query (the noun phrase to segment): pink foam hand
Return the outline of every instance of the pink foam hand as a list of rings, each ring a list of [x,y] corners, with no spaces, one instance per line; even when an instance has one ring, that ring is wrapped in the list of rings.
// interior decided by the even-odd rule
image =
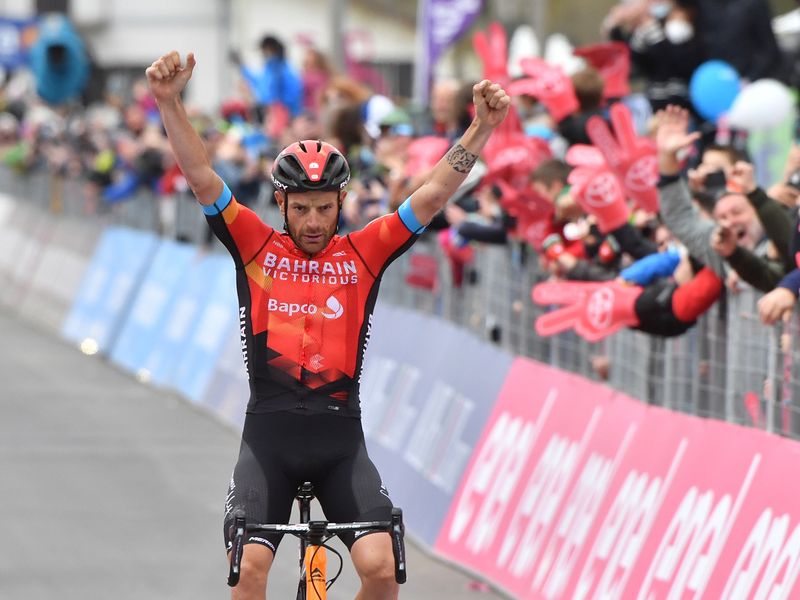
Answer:
[[[502,25],[497,22],[492,22],[486,31],[477,31],[473,37],[473,48],[483,63],[483,78],[504,85],[508,83],[509,77],[507,64],[508,60],[507,34]]]
[[[581,166],[590,167],[602,167],[607,165],[604,155],[596,147],[584,144],[573,144],[569,148],[565,157],[567,163],[572,166],[577,167]]]
[[[536,97],[547,109],[554,120],[558,122],[578,110],[579,105],[571,80],[560,67],[554,66],[539,58],[527,58],[522,60],[520,64],[521,68],[528,78],[518,80],[509,84],[507,90],[510,95],[530,95]]]
[[[635,311],[635,302],[643,289],[638,286],[631,286],[614,281],[601,283],[584,282],[556,281],[537,284],[532,290],[532,298],[535,303],[543,305],[561,305],[557,309],[539,317],[536,321],[535,328],[538,334],[544,336],[554,335],[572,329],[589,342],[596,342],[624,327],[636,326],[640,323]]]
[[[416,139],[410,143],[406,151],[406,162],[404,168],[404,175],[407,177],[412,177],[430,169],[445,155],[451,145],[447,139],[436,136],[426,136]]]
[[[606,122],[599,116],[592,117],[587,121],[586,129],[588,136],[603,155],[611,168],[621,178],[626,194],[641,208],[649,212],[659,212],[659,203],[657,187],[658,180],[657,151],[653,140],[637,136],[630,111],[624,104],[616,103],[610,108],[610,115],[614,130],[613,135]]]
[[[520,189],[527,185],[530,175],[541,162],[552,157],[552,153],[548,144],[543,140],[526,136],[523,132],[496,131],[490,139],[484,150],[483,155],[488,171],[483,180],[493,182],[503,180]]]
[[[625,199],[625,195],[621,183],[615,173],[604,163],[600,166],[583,166],[574,168],[568,178],[568,183],[572,186],[571,193],[585,211],[596,218],[598,227],[602,233],[607,233],[616,229],[626,223],[630,215],[630,211]]]
[[[593,67],[599,71],[605,83],[604,98],[620,98],[630,94],[629,78],[631,62],[629,49],[625,43],[614,41],[583,46],[575,49],[574,54],[583,58]]]

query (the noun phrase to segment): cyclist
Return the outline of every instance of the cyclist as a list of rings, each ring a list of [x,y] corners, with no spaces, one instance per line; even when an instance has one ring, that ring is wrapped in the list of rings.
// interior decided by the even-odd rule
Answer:
[[[236,265],[242,347],[251,389],[239,455],[226,500],[225,537],[230,549],[230,525],[233,509],[243,507],[249,521],[287,523],[297,485],[311,480],[327,520],[336,521],[389,520],[392,503],[375,467],[367,455],[361,425],[358,391],[363,356],[371,333],[371,317],[381,275],[390,262],[411,246],[421,232],[466,177],[491,134],[507,115],[510,99],[500,85],[484,80],[473,87],[476,116],[463,136],[437,164],[426,181],[396,212],[383,216],[345,237],[335,234],[350,170],[341,152],[325,142],[310,140],[293,143],[279,154],[272,169],[275,197],[284,217],[284,233],[273,230],[234,198],[226,185],[213,170],[203,144],[187,118],[180,95],[191,76],[196,61],[190,52],[184,64],[176,51],[156,59],[146,73],[176,159],[216,235],[229,250]],[[358,599],[385,599],[397,596],[390,536],[386,533],[344,537],[362,584]],[[253,536],[246,539],[239,585],[233,589],[233,598],[265,598],[267,577],[280,536]]]

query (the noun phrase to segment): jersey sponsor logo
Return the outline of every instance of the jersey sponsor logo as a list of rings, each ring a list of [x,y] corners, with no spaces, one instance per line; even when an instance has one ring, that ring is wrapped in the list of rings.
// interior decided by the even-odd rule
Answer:
[[[322,316],[328,319],[336,319],[340,318],[343,314],[344,308],[335,296],[331,295],[326,302],[327,312],[324,308],[321,312]]]
[[[271,177],[273,185],[277,188],[284,191],[288,189],[288,186],[285,185],[273,176]]]
[[[338,300],[334,296],[330,296],[326,302],[326,306],[322,308],[310,303],[301,304],[299,303],[281,302],[274,298],[270,298],[267,303],[267,309],[271,312],[276,312],[286,314],[290,317],[296,315],[316,315],[318,312],[323,318],[334,320],[340,318],[344,312],[344,308]]]
[[[300,283],[342,285],[358,283],[358,268],[355,260],[322,261],[284,257],[280,257],[272,252],[267,252],[264,257],[262,267],[263,274],[275,280]],[[339,252],[333,256],[339,256]]]
[[[246,312],[246,306],[239,306],[239,313],[240,342],[244,365],[246,373],[249,375],[249,366],[247,342]]]

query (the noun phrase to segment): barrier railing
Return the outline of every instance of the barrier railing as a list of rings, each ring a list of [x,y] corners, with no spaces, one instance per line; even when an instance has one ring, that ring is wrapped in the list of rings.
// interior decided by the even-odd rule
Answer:
[[[548,276],[539,269],[536,255],[523,244],[476,247],[475,258],[461,287],[453,287],[449,264],[442,254],[434,236],[424,237],[385,273],[381,293],[383,300],[447,319],[514,354],[526,356],[595,380],[607,379],[608,385],[644,402],[700,416],[711,417],[793,437],[800,438],[800,416],[796,415],[800,389],[796,365],[800,362],[796,340],[800,323],[795,315],[789,323],[769,328],[759,322],[755,305],[761,294],[749,289],[725,296],[682,337],[663,339],[627,329],[597,343],[589,343],[571,332],[543,339],[534,332],[534,321],[547,310],[530,302],[530,287]],[[143,188],[127,200],[112,205],[87,203],[83,182],[41,172],[22,175],[0,168],[0,190],[50,212],[96,220],[99,225],[114,224],[157,231],[166,236],[222,248],[211,239],[201,212],[187,193],[163,198]],[[434,256],[439,266],[438,284],[431,290],[409,286],[405,279],[413,253]],[[266,193],[253,207],[268,223],[280,228],[282,219]]]

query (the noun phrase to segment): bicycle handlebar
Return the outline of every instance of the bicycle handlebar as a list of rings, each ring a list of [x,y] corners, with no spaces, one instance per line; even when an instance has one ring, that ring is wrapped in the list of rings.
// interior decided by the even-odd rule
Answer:
[[[234,512],[233,534],[228,581],[229,587],[235,587],[239,580],[242,554],[246,532],[280,533],[293,535],[312,543],[321,543],[321,537],[328,537],[349,531],[385,531],[390,534],[395,565],[395,580],[400,584],[405,583],[407,577],[404,540],[404,528],[401,508],[392,508],[391,521],[377,521],[342,523],[331,523],[324,521],[312,521],[308,523],[292,524],[247,524],[244,511],[239,509]]]

